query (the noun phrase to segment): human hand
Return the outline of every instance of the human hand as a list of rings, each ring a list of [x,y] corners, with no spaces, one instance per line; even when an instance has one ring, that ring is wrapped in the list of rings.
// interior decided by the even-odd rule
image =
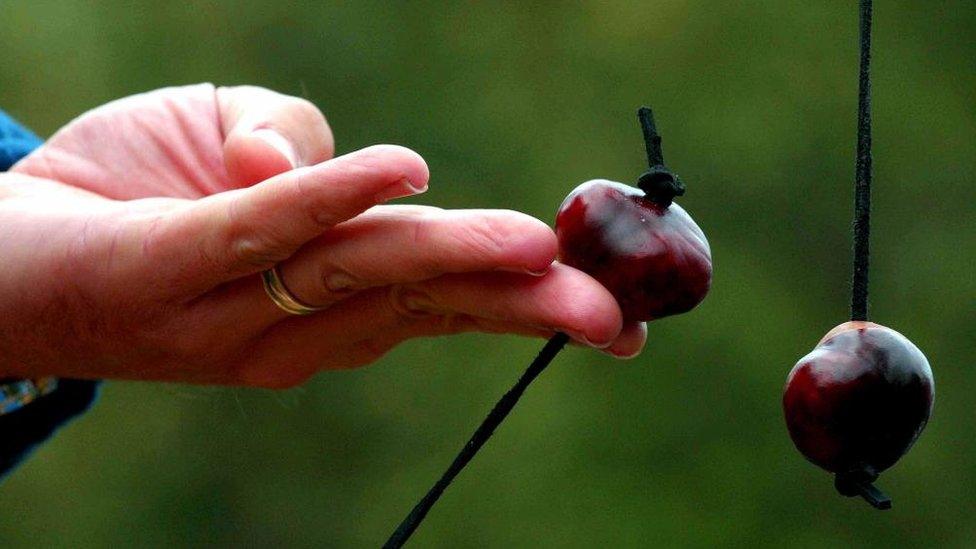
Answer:
[[[646,334],[642,325],[622,327],[619,308],[605,289],[582,272],[552,262],[557,247],[551,230],[535,219],[510,211],[446,211],[422,206],[374,206],[425,189],[428,175],[424,161],[410,150],[391,146],[370,147],[332,160],[332,137],[323,117],[310,103],[257,88],[218,88],[207,85],[165,89],[111,103],[75,120],[0,180],[0,226],[11,229],[0,234],[5,266],[0,272],[0,351],[5,358],[3,375],[131,378],[284,387],[300,383],[319,370],[368,364],[404,339],[473,330],[549,336],[557,329],[600,344],[612,343],[608,351],[621,356],[639,352]],[[258,273],[277,264],[289,288],[304,302],[327,308],[309,317],[291,317],[273,305],[264,292]]]

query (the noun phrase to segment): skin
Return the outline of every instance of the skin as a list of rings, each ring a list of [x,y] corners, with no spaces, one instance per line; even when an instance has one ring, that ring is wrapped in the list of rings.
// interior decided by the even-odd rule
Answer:
[[[394,206],[385,202],[426,191],[429,171],[421,156],[403,147],[378,145],[333,158],[333,135],[322,113],[308,101],[253,87],[218,88],[207,84],[158,90],[109,103],[75,119],[0,179],[0,246],[4,257],[0,273],[0,377],[56,376],[156,380],[284,388],[300,384],[319,371],[366,365],[406,339],[474,331],[550,337],[556,329],[616,356],[636,356],[645,342],[646,330],[641,323],[625,323],[612,295],[589,275],[554,261],[558,245],[553,230],[534,218],[509,210],[446,210],[425,206]],[[277,264],[289,289],[303,302],[327,309],[307,317],[291,316],[275,307],[265,294],[258,273]]]
[[[892,466],[914,443],[927,423],[934,399],[934,383],[928,362],[920,350],[901,334],[889,328],[870,322],[847,322],[831,330],[810,354],[800,359],[789,375],[783,403],[790,434],[797,447],[810,461],[831,472],[844,473],[864,471],[873,476]]]

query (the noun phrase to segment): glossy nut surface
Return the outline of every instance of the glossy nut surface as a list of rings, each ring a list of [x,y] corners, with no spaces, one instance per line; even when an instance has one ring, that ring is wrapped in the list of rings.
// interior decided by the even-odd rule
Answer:
[[[830,331],[811,353],[800,359],[789,374],[783,399],[785,417],[792,440],[800,452],[813,463],[831,472],[869,471],[874,475],[890,467],[913,445],[929,419],[934,399],[934,383],[930,366],[925,356],[913,343],[895,330],[869,322],[846,322]]]
[[[625,319],[645,321],[686,312],[702,301],[710,288],[712,271],[710,247],[704,233],[686,212],[676,203],[664,208],[646,198],[640,189],[607,180],[593,180],[582,184],[569,194],[560,207],[556,219],[560,261],[588,273],[610,290],[621,306]]]

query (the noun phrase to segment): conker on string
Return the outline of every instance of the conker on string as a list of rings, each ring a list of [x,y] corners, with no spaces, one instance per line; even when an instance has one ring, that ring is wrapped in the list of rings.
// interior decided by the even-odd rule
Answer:
[[[783,398],[783,407],[789,433],[798,450],[810,461],[835,475],[835,484],[839,492],[848,496],[861,495],[877,508],[890,508],[890,499],[871,485],[880,473],[889,468],[913,445],[928,421],[934,400],[934,383],[930,366],[924,354],[910,341],[897,331],[871,322],[852,321],[843,323],[827,333],[812,352],[800,359],[789,374]]]
[[[710,247],[703,232],[685,210],[668,200],[669,205],[663,206],[650,198],[640,189],[607,180],[593,180],[582,184],[570,193],[559,208],[556,221],[560,261],[588,273],[610,290],[620,305],[626,321],[646,321],[689,311],[702,301],[710,288],[712,269]]]
[[[685,210],[673,202],[674,197],[683,195],[686,189],[679,178],[664,165],[661,138],[656,129],[651,108],[643,107],[638,110],[638,119],[643,131],[649,169],[638,180],[638,188],[607,180],[592,180],[579,185],[563,201],[557,213],[556,222],[560,261],[586,272],[604,285],[617,300],[627,321],[647,321],[689,311],[702,301],[710,288],[712,271],[710,246],[703,232]]]
[[[622,307],[624,320],[644,321],[689,311],[704,298],[710,286],[712,267],[709,245],[702,231],[681,207],[672,203],[674,197],[682,195],[685,190],[679,179],[664,166],[660,138],[655,131],[651,109],[642,107],[637,113],[644,135],[650,169],[638,179],[639,189],[606,180],[596,180],[585,183],[573,190],[560,206],[556,221],[560,261],[588,273],[609,289]],[[384,549],[398,549],[408,540],[449,485],[479,451],[514,407],[524,392],[569,341],[569,336],[561,331],[551,338],[515,384],[495,405],[442,475],[401,522],[384,545]]]

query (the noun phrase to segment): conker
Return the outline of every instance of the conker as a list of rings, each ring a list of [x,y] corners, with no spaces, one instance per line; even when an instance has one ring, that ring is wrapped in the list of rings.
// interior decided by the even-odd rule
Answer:
[[[799,451],[810,461],[835,475],[836,488],[845,496],[862,495],[878,508],[890,508],[890,501],[870,485],[880,473],[895,464],[915,442],[929,419],[934,399],[934,383],[930,366],[924,354],[910,341],[897,331],[871,322],[853,321],[838,325],[826,335],[812,352],[800,359],[788,376],[783,401],[784,413],[791,438]]]
[[[581,184],[568,195],[559,208],[556,221],[560,261],[588,273],[610,290],[620,304],[625,321],[645,321],[686,312],[702,301],[710,288],[712,271],[710,247],[703,232],[685,210],[668,199],[663,205],[637,188],[607,180],[593,180]]]

